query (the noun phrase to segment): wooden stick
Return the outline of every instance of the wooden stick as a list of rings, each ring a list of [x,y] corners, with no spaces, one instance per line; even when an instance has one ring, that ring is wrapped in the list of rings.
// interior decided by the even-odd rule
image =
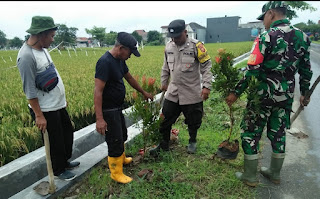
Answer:
[[[45,130],[44,137],[45,148],[46,156],[47,167],[49,180],[49,193],[51,194],[55,192],[56,188],[54,181],[54,177],[53,172],[51,159],[50,150],[50,144],[47,130]]]
[[[304,105],[306,101],[309,100],[315,88],[320,81],[320,75],[319,75],[315,82],[313,84],[310,90],[308,91],[310,92],[307,92],[303,102],[304,102]],[[297,110],[293,116],[291,117],[290,122],[292,124],[298,116],[300,113],[304,108],[305,107],[300,104],[299,108]]]
[[[63,41],[55,47],[49,51],[49,53],[60,46],[64,41]]]

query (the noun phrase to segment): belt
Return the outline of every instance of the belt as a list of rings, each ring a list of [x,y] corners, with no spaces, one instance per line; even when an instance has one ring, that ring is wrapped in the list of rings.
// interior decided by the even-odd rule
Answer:
[[[101,111],[106,112],[117,111],[122,110],[122,108],[120,107],[116,107],[118,108],[104,109]]]

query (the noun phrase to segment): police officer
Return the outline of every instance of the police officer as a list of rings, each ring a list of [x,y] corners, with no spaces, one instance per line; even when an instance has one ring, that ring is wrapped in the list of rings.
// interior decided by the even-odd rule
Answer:
[[[164,119],[160,126],[160,133],[163,135],[162,140],[158,146],[150,151],[151,155],[155,156],[159,153],[161,149],[166,151],[169,150],[169,144],[171,127],[182,112],[185,117],[185,122],[188,126],[189,136],[190,136],[189,143],[187,150],[190,153],[195,153],[196,149],[196,142],[197,130],[201,125],[203,113],[203,101],[208,99],[211,85],[212,77],[211,68],[212,64],[209,56],[202,42],[194,39],[188,38],[184,20],[179,19],[171,22],[168,27],[168,34],[167,36],[173,39],[167,43],[165,48],[164,61],[161,76],[162,92],[166,91],[165,100],[163,106],[163,111]],[[169,78],[171,79],[169,84]]]
[[[312,75],[310,60],[310,40],[302,31],[290,25],[290,23],[286,18],[287,5],[282,1],[270,1],[263,6],[262,13],[257,19],[263,21],[266,31],[256,38],[252,52],[248,60],[248,65],[243,77],[236,86],[234,92],[230,93],[226,100],[230,107],[248,86],[250,79],[255,78],[258,82],[258,87],[255,93],[258,93],[259,100],[258,104],[251,100],[250,93],[248,96],[247,108],[241,125],[242,133],[241,131],[242,146],[244,153],[244,173],[237,172],[235,176],[249,186],[256,186],[258,183],[256,176],[258,161],[259,140],[266,124],[267,126],[267,136],[271,142],[273,152],[269,168],[261,167],[260,171],[262,175],[269,179],[276,184],[280,184],[280,171],[282,167],[285,156],[285,128],[290,128],[290,114],[292,107],[295,84],[295,75],[298,71],[300,78],[299,82],[301,96],[300,103],[304,106],[308,104],[304,102],[304,97],[309,88]],[[258,111],[254,111],[256,106]]]

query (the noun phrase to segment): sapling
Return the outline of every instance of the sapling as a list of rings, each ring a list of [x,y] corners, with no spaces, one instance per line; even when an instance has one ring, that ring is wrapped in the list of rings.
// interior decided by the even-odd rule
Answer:
[[[218,92],[220,95],[223,101],[228,96],[230,92],[232,92],[240,78],[240,71],[237,69],[233,67],[233,61],[234,57],[233,53],[228,52],[224,51],[226,50],[221,48],[219,49],[218,50],[218,54],[215,58],[215,61],[212,66],[211,71],[213,75],[214,79],[212,83],[212,89]],[[232,106],[228,107],[228,112],[230,120],[230,124],[229,135],[227,141],[229,142],[233,129],[234,123],[234,117],[233,112],[234,114],[235,108],[233,104]]]
[[[234,91],[236,85],[239,81],[241,77],[242,73],[241,71],[233,66],[234,60],[233,62],[234,57],[233,53],[227,52],[223,48],[218,49],[218,54],[215,58],[215,61],[212,66],[211,71],[213,75],[214,79],[212,83],[212,89],[216,91],[220,94],[222,102],[226,100],[225,99],[230,93]],[[238,147],[238,141],[235,139],[235,143],[231,143],[230,140],[232,133],[234,125],[234,112],[241,107],[235,103],[228,107],[228,112],[230,120],[230,126],[228,139],[221,143],[219,147],[225,147],[229,149],[234,150]],[[258,82],[256,78],[252,77],[251,78],[248,85],[248,89],[244,90],[250,100],[255,104],[254,110],[257,110],[258,106],[258,99],[257,90]]]
[[[134,91],[132,95],[134,102],[132,107],[132,111],[131,117],[137,125],[139,120],[142,120],[142,126],[143,127],[139,126],[142,130],[143,142],[144,147],[143,152],[147,151],[146,150],[146,145],[151,142],[151,143],[155,143],[159,141],[161,136],[159,132],[160,123],[162,118],[159,116],[161,108],[160,104],[154,100],[154,101],[149,100],[149,101],[145,100],[142,94]],[[154,95],[158,92],[155,86],[155,78],[149,77],[147,83],[147,79],[144,75],[142,78],[142,88],[146,91]],[[139,82],[139,77],[137,76],[134,78]]]

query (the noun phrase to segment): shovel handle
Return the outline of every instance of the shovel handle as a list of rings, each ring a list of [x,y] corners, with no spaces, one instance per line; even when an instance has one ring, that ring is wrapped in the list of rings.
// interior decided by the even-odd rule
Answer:
[[[54,183],[54,178],[52,166],[50,151],[50,144],[47,130],[46,129],[43,135],[44,135],[44,140],[46,156],[46,160],[48,173],[49,179],[49,193],[51,194],[55,192],[56,188],[56,187]]]
[[[308,100],[311,96],[314,90],[320,81],[320,75],[319,75],[313,84],[311,88],[306,94],[304,100],[304,101]],[[303,109],[304,111],[304,106],[300,105],[298,109],[292,117],[291,116],[290,123],[292,124],[298,116]]]
[[[160,99],[160,105],[162,106],[165,93],[165,91],[162,91],[162,93]]]

